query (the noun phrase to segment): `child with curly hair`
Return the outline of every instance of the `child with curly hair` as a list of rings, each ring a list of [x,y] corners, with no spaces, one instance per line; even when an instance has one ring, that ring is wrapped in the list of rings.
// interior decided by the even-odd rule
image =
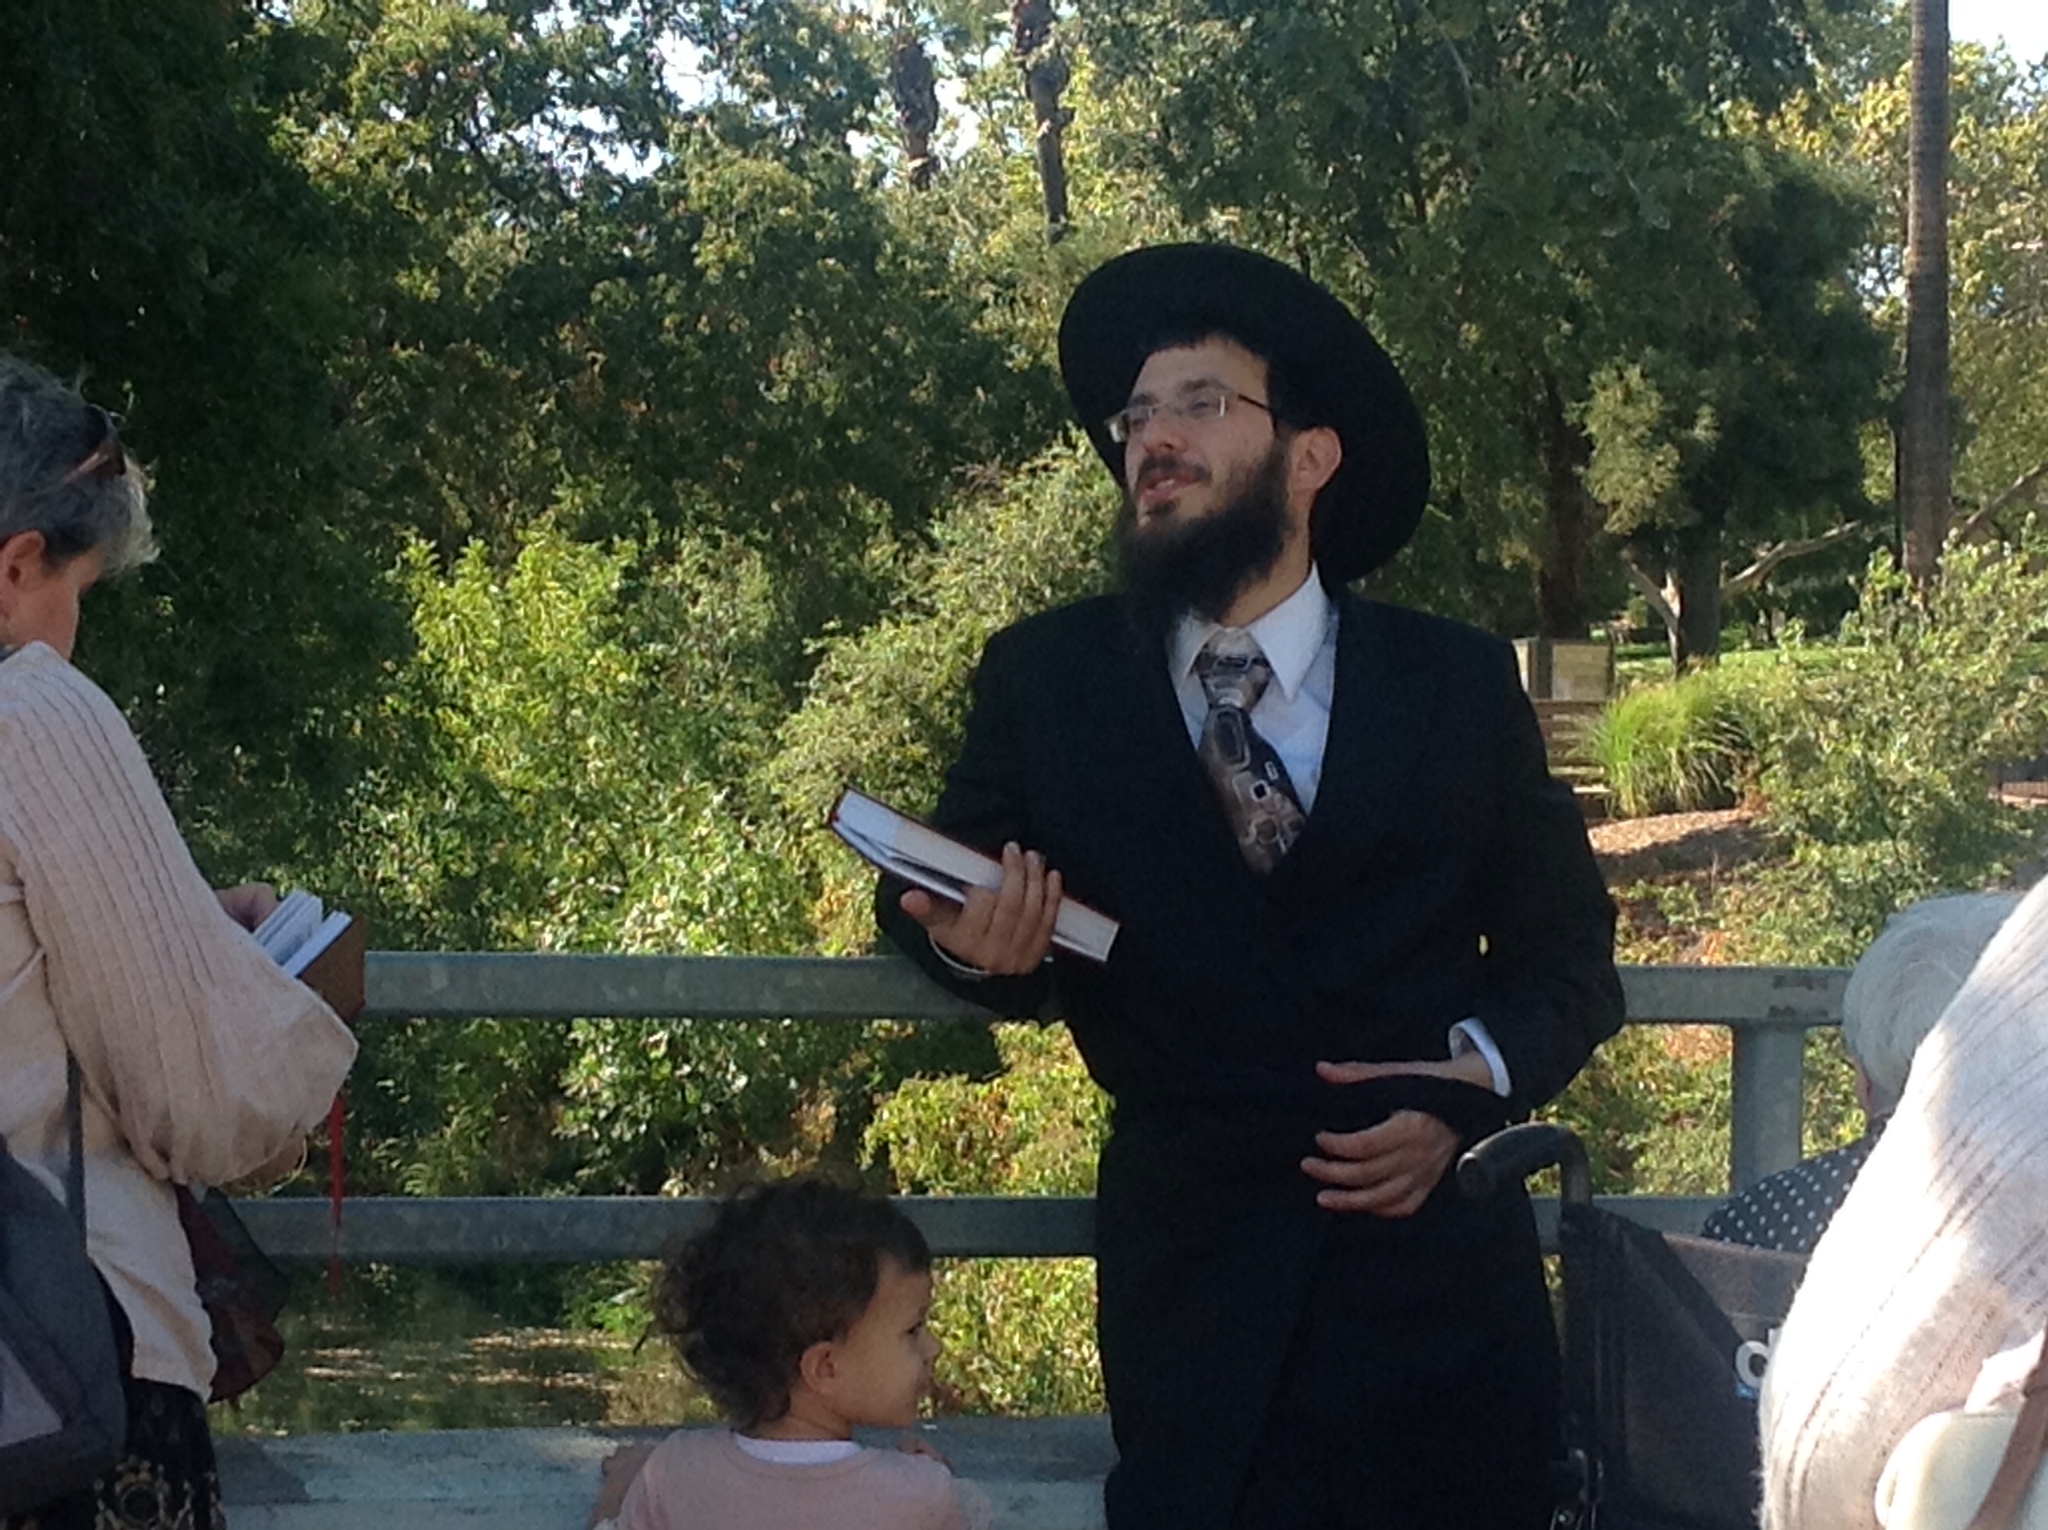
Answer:
[[[809,1178],[744,1189],[720,1205],[712,1222],[663,1264],[653,1288],[654,1323],[671,1341],[683,1366],[722,1409],[730,1428],[676,1431],[654,1449],[627,1488],[615,1523],[620,1530],[988,1530],[990,1503],[915,1438],[893,1451],[863,1447],[853,1440],[854,1427],[913,1427],[940,1345],[925,1326],[932,1290],[930,1251],[916,1227],[891,1204]]]

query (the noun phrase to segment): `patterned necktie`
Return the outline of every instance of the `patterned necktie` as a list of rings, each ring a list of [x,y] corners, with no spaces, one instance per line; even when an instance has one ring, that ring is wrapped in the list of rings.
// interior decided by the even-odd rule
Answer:
[[[1261,875],[1272,871],[1297,838],[1306,819],[1285,769],[1271,745],[1252,728],[1249,716],[1273,676],[1270,664],[1250,634],[1226,629],[1214,634],[1195,660],[1195,669],[1210,705],[1197,753],[1211,777],[1248,866]]]

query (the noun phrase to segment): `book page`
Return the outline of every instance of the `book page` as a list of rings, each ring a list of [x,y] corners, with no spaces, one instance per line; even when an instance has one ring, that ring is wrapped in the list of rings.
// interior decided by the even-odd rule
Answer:
[[[301,890],[294,890],[281,899],[279,905],[253,932],[255,940],[268,956],[280,965],[318,928],[325,915],[319,898]]]

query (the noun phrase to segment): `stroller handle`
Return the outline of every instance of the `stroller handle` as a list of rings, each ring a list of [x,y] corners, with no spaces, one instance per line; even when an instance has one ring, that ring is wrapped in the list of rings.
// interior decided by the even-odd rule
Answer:
[[[1560,1198],[1565,1205],[1587,1205],[1591,1199],[1590,1169],[1583,1145],[1570,1129],[1553,1123],[1525,1123],[1504,1128],[1477,1143],[1460,1158],[1457,1169],[1459,1187],[1468,1199],[1488,1199],[1507,1183],[1516,1183],[1554,1163],[1561,1168]]]

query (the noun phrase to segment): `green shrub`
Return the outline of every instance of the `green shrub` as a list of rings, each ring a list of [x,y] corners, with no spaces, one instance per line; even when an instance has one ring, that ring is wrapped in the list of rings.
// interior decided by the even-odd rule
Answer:
[[[1787,640],[1756,736],[1761,760],[1758,782],[1770,823],[1790,849],[1790,861],[1731,891],[1722,913],[1737,960],[1847,964],[1870,942],[1888,914],[1934,892],[1993,886],[2038,849],[2040,820],[2000,802],[1989,788],[1995,766],[2038,756],[2048,744],[2048,691],[2038,639],[2048,621],[2048,535],[2030,524],[2017,546],[1952,546],[1935,592],[1923,604],[1883,555],[1872,563],[1858,610],[1845,622],[1826,665],[1807,663],[1797,634]]]
[[[866,1138],[870,1155],[885,1162],[898,1190],[931,1194],[1088,1195],[1094,1191],[1096,1159],[1108,1127],[1107,1099],[1089,1080],[1064,1027],[1003,1025],[993,1028],[1004,1070],[992,1079],[923,1078],[906,1081],[878,1110]],[[931,1326],[947,1346],[935,1369],[943,1405],[955,1412],[1039,1415],[1100,1411],[1104,1405],[1095,1337],[1094,1268],[1088,1259],[977,1259],[948,1261],[937,1282]]]
[[[1753,758],[1738,689],[1716,669],[1701,669],[1673,680],[1634,688],[1611,703],[1587,731],[1586,752],[1601,767],[1613,806],[1622,817],[1635,817],[1666,811],[1691,811],[1733,805]]]

